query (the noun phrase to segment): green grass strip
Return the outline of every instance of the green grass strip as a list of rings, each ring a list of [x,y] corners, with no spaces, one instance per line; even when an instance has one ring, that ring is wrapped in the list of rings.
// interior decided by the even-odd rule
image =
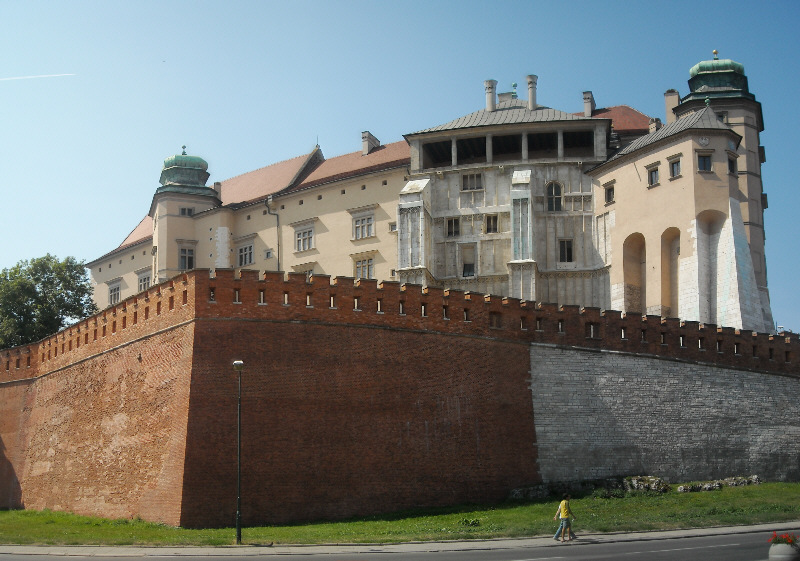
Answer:
[[[490,507],[471,506],[413,511],[341,521],[279,526],[248,527],[243,529],[243,544],[259,544],[383,543],[436,540],[482,539],[549,535],[555,532],[556,524],[552,519],[558,500],[521,503],[507,503]],[[689,493],[669,492],[661,495],[637,494],[608,499],[589,497],[572,499],[571,506],[578,520],[572,524],[576,533],[655,530],[753,524],[800,520],[800,483],[767,483],[754,486],[724,488],[716,491]],[[127,519],[111,520],[50,511],[0,510],[0,544],[197,546],[231,545],[234,533],[231,528],[193,530]]]

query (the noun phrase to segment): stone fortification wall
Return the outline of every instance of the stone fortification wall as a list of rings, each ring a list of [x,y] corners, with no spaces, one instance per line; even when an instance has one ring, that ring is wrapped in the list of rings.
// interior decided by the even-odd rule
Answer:
[[[128,300],[84,320],[38,343],[0,352],[3,362],[0,372],[0,508],[46,508],[113,517],[142,516],[150,520],[177,523],[180,514],[184,449],[193,338],[192,284],[186,276],[152,288]]]
[[[243,519],[246,524],[339,518],[417,507],[503,500],[511,489],[538,479],[532,404],[526,390],[529,362],[526,344],[357,326],[325,325],[287,321],[198,320],[187,445],[182,526],[230,525],[235,511],[235,452],[236,378],[229,365],[236,358],[244,360],[243,384],[242,469]]]
[[[800,377],[774,375],[604,351],[578,351],[547,345],[531,345],[531,390],[534,404],[540,473],[545,482],[572,481],[633,474],[651,474],[676,482],[755,474],[770,480],[800,480]]]
[[[341,322],[352,324],[406,328],[454,334],[478,335],[511,340],[633,352],[682,360],[732,366],[740,369],[800,375],[800,335],[792,333],[767,334],[651,315],[623,314],[618,311],[532,302],[452,290],[446,290],[370,280],[316,276],[308,283],[304,273],[273,273],[259,274],[255,271],[242,271],[238,276],[231,270],[218,269],[213,277],[202,269],[180,276],[130,298],[37,343],[0,351],[0,382],[36,377],[151,333],[197,316],[221,316],[260,318],[278,317],[304,321]]]
[[[129,346],[111,350],[38,378],[26,398],[26,418],[15,470],[21,485],[22,506],[37,510],[46,508],[114,518],[126,518],[138,515],[146,519],[175,524],[180,514],[190,381],[187,366],[191,364],[193,340],[193,324],[185,324],[153,336],[146,337]]]
[[[234,516],[236,379],[230,364],[237,359],[244,360],[242,449],[243,515],[245,523],[271,523],[378,513],[413,507],[502,500],[513,487],[538,480],[532,406],[526,390],[529,373],[528,345],[523,339],[486,336],[490,310],[502,310],[503,302],[470,297],[477,305],[464,323],[463,295],[448,312],[460,320],[446,319],[440,306],[434,315],[432,295],[416,288],[365,281],[316,277],[308,284],[304,275],[268,275],[261,280],[246,270],[239,279],[229,271],[218,271],[214,278],[196,279],[197,313],[194,366],[187,436],[187,451],[182,525],[192,526],[229,524]],[[452,320],[452,333],[437,331]],[[485,327],[473,330],[472,321]]]
[[[194,271],[154,287],[38,343],[0,353],[0,498],[10,506],[45,507],[106,516],[134,516],[188,526],[231,525],[235,506],[236,380],[230,363],[243,359],[243,515],[246,523],[280,522],[381,512],[408,507],[501,499],[512,488],[549,479],[588,477],[609,471],[609,442],[567,474],[553,473],[553,466],[571,458],[554,445],[552,400],[536,397],[551,384],[548,375],[585,377],[569,406],[604,402],[583,421],[621,439],[616,427],[650,426],[657,430],[650,412],[663,402],[681,403],[679,387],[687,382],[687,370],[704,381],[694,406],[709,413],[709,425],[728,445],[712,449],[724,459],[745,438],[709,412],[726,410],[731,417],[746,417],[756,410],[739,399],[760,392],[776,394],[787,380],[796,385],[800,372],[798,336],[792,334],[768,335],[639,316],[385,283],[288,274]],[[706,431],[687,417],[668,418],[671,433],[695,430],[676,445],[684,453],[682,473],[700,475],[702,464],[727,465],[698,445]],[[749,466],[777,460],[769,435],[752,422]],[[632,446],[620,445],[620,472],[646,465],[655,452],[635,440]],[[542,372],[530,348],[563,353],[561,365]],[[631,361],[608,366],[591,361],[614,350]],[[762,418],[783,420],[779,402],[763,402]],[[644,385],[635,408],[619,386]],[[591,378],[595,370],[620,374],[623,383]],[[785,473],[761,471],[760,476],[796,477],[788,467]],[[659,389],[674,378],[675,391],[659,395]],[[716,383],[726,391],[711,392]]]

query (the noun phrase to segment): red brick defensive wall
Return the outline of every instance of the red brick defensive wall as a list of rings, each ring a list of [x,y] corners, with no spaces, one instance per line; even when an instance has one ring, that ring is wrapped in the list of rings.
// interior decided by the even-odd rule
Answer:
[[[453,291],[317,276],[307,282],[304,274],[259,273],[199,270],[171,279],[40,342],[0,352],[0,508],[46,508],[112,517],[134,517],[189,527],[233,524],[236,494],[236,378],[231,362],[244,361],[242,400],[242,513],[245,524],[347,517],[414,507],[503,500],[512,488],[541,482],[544,458],[539,458],[532,386],[532,345],[570,353],[570,368],[579,369],[581,353],[602,351],[637,357],[637,368],[650,361],[695,365],[796,383],[800,378],[800,342],[795,334],[766,335],[675,320],[532,303]]]

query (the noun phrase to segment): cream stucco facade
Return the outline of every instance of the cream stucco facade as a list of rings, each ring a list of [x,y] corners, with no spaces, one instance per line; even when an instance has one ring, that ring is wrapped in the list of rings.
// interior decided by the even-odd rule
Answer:
[[[369,131],[362,134],[362,150],[326,160],[318,146],[308,154],[208,186],[207,162],[184,153],[167,159],[148,216],[116,250],[88,264],[101,308],[189,268],[279,270],[404,282],[535,300],[659,315],[762,331],[772,331],[764,252],[763,216],[766,202],[760,175],[764,158],[758,135],[763,128],[760,105],[749,91],[741,64],[714,58],[691,69],[690,93],[682,98],[672,89],[665,94],[665,125],[626,106],[596,109],[592,92],[583,92],[584,111],[571,114],[536,103],[537,76],[527,76],[528,100],[519,99],[515,92],[497,94],[495,80],[484,82],[485,103],[478,111],[438,126],[405,135],[405,140],[383,146]]]

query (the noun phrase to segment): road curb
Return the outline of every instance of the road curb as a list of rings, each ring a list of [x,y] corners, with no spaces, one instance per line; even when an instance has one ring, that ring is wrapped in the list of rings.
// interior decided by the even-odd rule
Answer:
[[[447,540],[424,542],[341,544],[280,544],[268,546],[255,544],[236,546],[191,546],[187,547],[165,546],[112,546],[90,545],[74,546],[54,545],[0,545],[0,554],[96,557],[170,557],[185,556],[206,557],[327,554],[358,554],[388,552],[399,553],[457,551],[473,551],[489,549],[527,549],[545,547],[561,547],[561,543],[553,543],[552,535],[523,538],[499,538],[483,540]],[[800,529],[799,521],[755,525],[681,529],[663,531],[617,532],[585,534],[579,535],[577,542],[571,545],[660,540],[748,533],[796,531]]]

